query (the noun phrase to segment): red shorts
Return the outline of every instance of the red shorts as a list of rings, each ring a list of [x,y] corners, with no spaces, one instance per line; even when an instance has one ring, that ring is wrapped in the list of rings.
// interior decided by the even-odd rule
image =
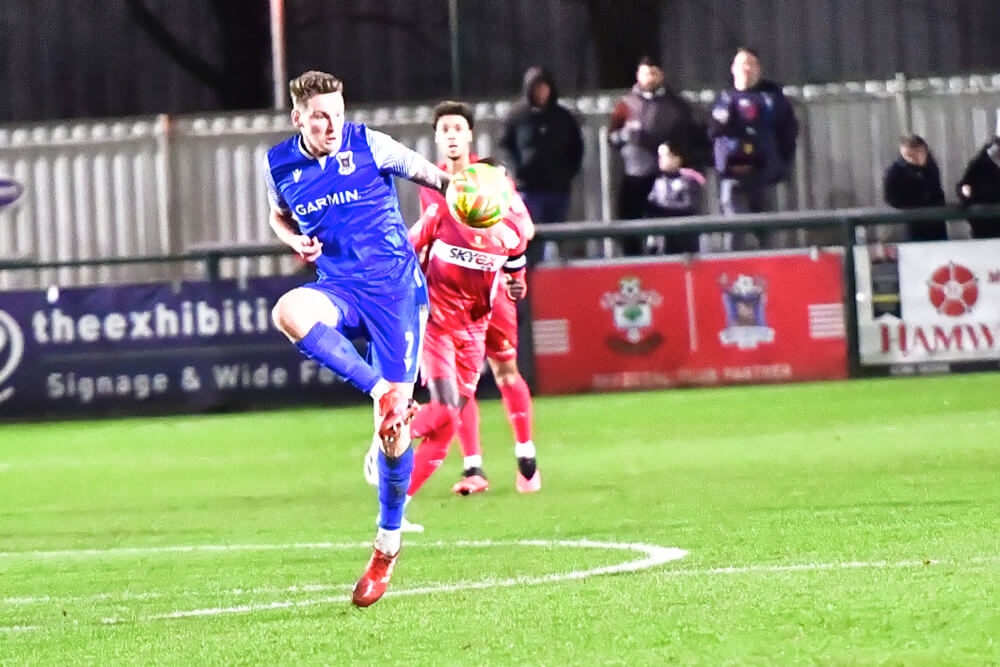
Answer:
[[[486,355],[491,359],[498,361],[509,361],[517,358],[518,330],[516,302],[511,301],[501,289],[494,299],[492,306],[491,322],[486,335]]]
[[[455,379],[460,396],[470,397],[474,396],[486,355],[484,332],[445,329],[432,321],[428,323],[421,354],[421,373],[425,382],[432,379]]]

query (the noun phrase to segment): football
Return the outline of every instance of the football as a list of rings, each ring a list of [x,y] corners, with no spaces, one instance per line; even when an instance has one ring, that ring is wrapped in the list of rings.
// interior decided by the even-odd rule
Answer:
[[[488,228],[500,222],[508,212],[513,194],[511,185],[503,168],[484,163],[475,163],[453,175],[446,192],[446,201],[452,216],[458,221],[475,228]]]

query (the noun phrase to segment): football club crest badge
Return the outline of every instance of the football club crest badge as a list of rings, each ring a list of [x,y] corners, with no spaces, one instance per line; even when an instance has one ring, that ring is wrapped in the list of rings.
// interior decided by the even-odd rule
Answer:
[[[662,304],[662,296],[654,290],[644,290],[638,277],[627,277],[620,279],[618,292],[605,292],[601,301],[603,308],[611,310],[615,327],[623,334],[618,336],[611,335],[606,338],[606,344],[613,350],[622,354],[635,355],[647,354],[664,342],[663,335],[653,330],[653,310]]]
[[[355,171],[356,167],[353,160],[353,151],[344,151],[336,154],[336,158],[339,166],[338,173],[342,175],[347,175],[351,174]]]
[[[17,321],[5,311],[0,310],[0,404],[11,397],[15,390],[13,386],[3,387],[6,382],[11,378],[18,367],[24,355],[24,336]]]
[[[766,304],[767,300],[766,281],[762,278],[739,274],[735,280],[730,280],[726,273],[721,275],[719,280],[726,320],[726,327],[718,333],[721,343],[726,346],[735,346],[742,350],[756,349],[761,343],[773,343],[776,331],[766,325]]]
[[[11,178],[0,176],[0,209],[13,204],[17,202],[24,193],[24,186],[19,182]]]

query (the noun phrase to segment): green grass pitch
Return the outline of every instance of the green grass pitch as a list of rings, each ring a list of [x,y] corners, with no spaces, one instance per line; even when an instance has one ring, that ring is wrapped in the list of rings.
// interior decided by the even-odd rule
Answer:
[[[366,611],[352,608],[346,599],[370,552],[377,504],[360,471],[369,436],[370,409],[360,407],[186,417],[0,426],[0,664],[501,664],[698,664],[973,665],[1000,664],[1000,373],[936,377],[536,399],[536,436],[544,489],[529,497],[515,492],[511,436],[498,402],[482,403],[485,466],[493,487],[486,494],[463,498],[449,494],[461,468],[457,449],[409,507],[408,517],[427,526],[426,534],[407,535],[390,593]],[[604,574],[647,559],[642,550],[615,549],[590,542],[677,547],[688,555],[630,572]]]

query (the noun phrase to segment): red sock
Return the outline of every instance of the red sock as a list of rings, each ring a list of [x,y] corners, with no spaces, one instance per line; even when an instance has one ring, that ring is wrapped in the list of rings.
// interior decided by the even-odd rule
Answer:
[[[432,401],[418,412],[418,417],[426,412],[425,420],[420,426],[430,426],[431,430],[424,435],[421,443],[416,449],[414,456],[414,466],[407,495],[413,496],[426,481],[442,464],[447,454],[451,439],[454,437],[458,413],[457,408],[452,408]]]
[[[407,492],[407,496],[413,496],[426,481],[443,463],[448,451],[449,441],[441,442],[427,436],[414,451],[414,465],[411,475],[410,485]]]
[[[516,442],[523,443],[532,440],[532,402],[529,388],[522,376],[518,375],[517,380],[511,384],[499,387],[509,420],[514,432]]]
[[[436,430],[442,427],[447,420],[455,418],[450,411],[451,409],[440,403],[432,401],[420,408],[410,425],[410,435],[414,438],[422,438],[427,436]]]
[[[479,430],[480,420],[479,410],[477,401],[472,396],[460,413],[457,431],[463,457],[482,454]]]

